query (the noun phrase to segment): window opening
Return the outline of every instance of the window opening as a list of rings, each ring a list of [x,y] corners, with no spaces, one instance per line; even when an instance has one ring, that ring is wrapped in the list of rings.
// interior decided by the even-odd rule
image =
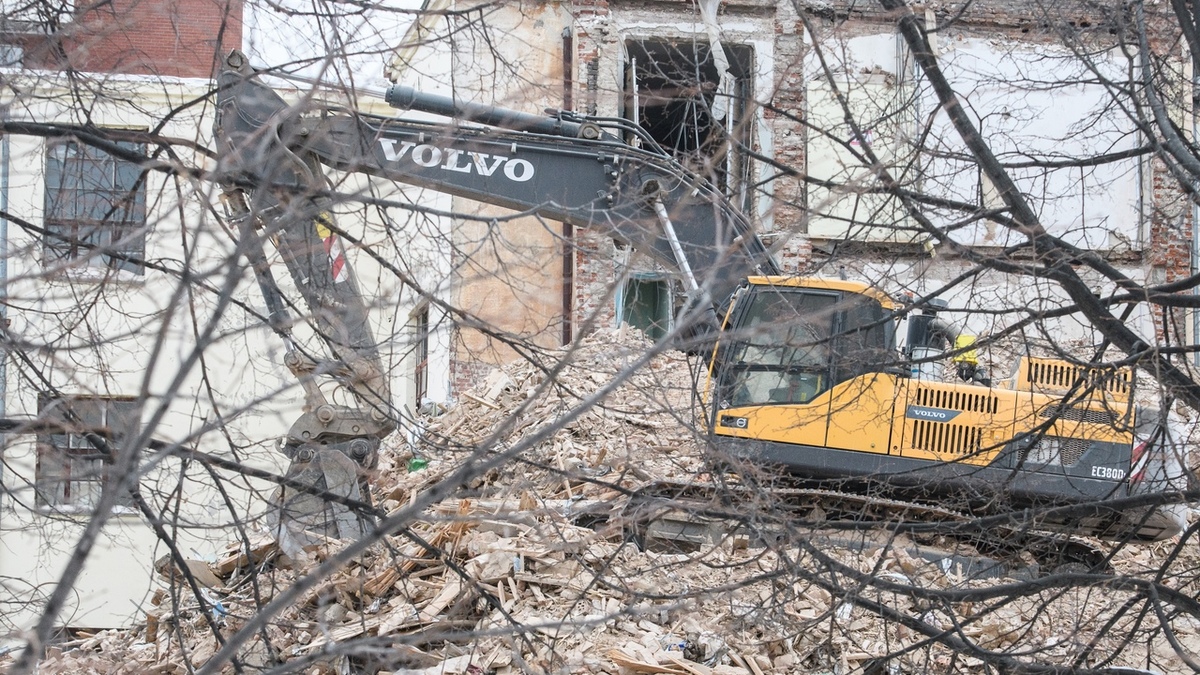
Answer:
[[[429,308],[427,304],[417,311],[412,317],[412,327],[414,350],[414,365],[413,374],[415,406],[419,409],[428,397],[429,336]]]
[[[45,262],[84,260],[89,264],[142,274],[145,251],[146,200],[145,183],[137,164],[114,157],[106,152],[74,141],[53,141],[47,148],[45,183],[45,228],[43,251]],[[145,144],[118,142],[118,146],[141,154],[145,153]]]
[[[37,458],[35,470],[36,504],[41,507],[64,508],[70,510],[86,510],[94,507],[106,485],[118,478],[110,470],[128,434],[136,429],[137,402],[131,398],[78,396],[63,398],[42,397],[39,401],[39,418],[63,426],[63,433],[38,434],[37,439]],[[116,496],[115,505],[122,507],[133,507],[132,496],[124,491]],[[96,443],[89,439],[88,432],[104,430],[104,443]]]
[[[653,278],[634,278],[628,280],[624,287],[622,297],[621,321],[644,332],[649,339],[657,340],[662,338],[670,331],[672,312],[672,296],[668,280]]]
[[[626,42],[624,116],[640,126],[666,150],[694,170],[708,176],[745,211],[749,212],[749,162],[739,147],[750,147],[749,102],[752,96],[753,50],[747,45],[724,45],[733,78],[733,87],[727,113],[722,119],[714,119],[711,113],[720,80],[709,44],[694,40],[643,40]]]

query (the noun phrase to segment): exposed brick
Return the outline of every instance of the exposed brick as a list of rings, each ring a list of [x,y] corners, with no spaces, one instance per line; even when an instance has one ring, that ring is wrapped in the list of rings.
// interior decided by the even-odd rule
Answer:
[[[71,21],[46,35],[23,35],[9,38],[26,49],[24,66],[33,68],[64,69],[92,72],[206,78],[215,74],[221,56],[230,49],[242,47],[242,0],[111,0],[80,6]]]
[[[617,270],[613,255],[614,247],[612,240],[595,232],[583,231],[576,235],[574,317],[573,321],[578,331],[588,331],[613,325],[615,321],[615,306],[612,292]]]

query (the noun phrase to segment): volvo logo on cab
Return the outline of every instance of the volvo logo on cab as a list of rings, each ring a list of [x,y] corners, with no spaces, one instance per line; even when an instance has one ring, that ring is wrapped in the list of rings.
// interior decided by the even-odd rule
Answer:
[[[431,144],[418,144],[408,141],[397,142],[391,139],[381,138],[379,142],[386,159],[392,162],[398,162],[408,156],[413,163],[419,166],[429,168],[439,168],[446,171],[462,173],[473,173],[487,177],[497,173],[514,182],[526,182],[534,177],[535,167],[528,160],[484,153],[439,147]]]
[[[925,420],[940,422],[949,422],[961,413],[961,411],[943,409],[913,405],[908,405],[906,412],[906,418]]]

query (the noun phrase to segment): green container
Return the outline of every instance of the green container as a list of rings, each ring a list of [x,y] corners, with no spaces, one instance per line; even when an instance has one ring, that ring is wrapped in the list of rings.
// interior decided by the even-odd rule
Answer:
[[[407,464],[407,469],[410,473],[422,470],[428,467],[428,462],[426,459],[418,457],[412,457]]]

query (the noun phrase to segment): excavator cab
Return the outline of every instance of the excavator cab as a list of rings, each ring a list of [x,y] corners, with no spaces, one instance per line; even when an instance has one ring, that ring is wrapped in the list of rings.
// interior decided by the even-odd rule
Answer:
[[[717,409],[776,404],[807,404],[839,383],[871,371],[881,371],[896,368],[891,302],[864,284],[838,280],[753,277],[745,287],[727,317],[714,363]]]

